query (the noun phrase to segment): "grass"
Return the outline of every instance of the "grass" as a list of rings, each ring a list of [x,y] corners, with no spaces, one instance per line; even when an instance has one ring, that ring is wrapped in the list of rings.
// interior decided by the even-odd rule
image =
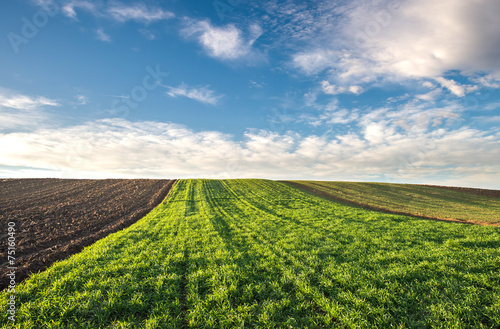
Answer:
[[[334,198],[373,208],[412,215],[442,219],[452,219],[475,223],[500,224],[500,199],[463,192],[448,190],[437,187],[405,184],[375,183],[340,182],[312,181],[292,181],[292,183],[299,184],[309,189]]]
[[[261,180],[180,180],[171,192],[169,199],[131,227],[101,240],[68,260],[56,263],[46,271],[33,276],[17,287],[17,328],[409,328],[498,328],[500,324],[500,228],[466,225],[428,221],[397,215],[385,214],[335,203],[293,188],[283,183]],[[8,325],[7,312],[0,312],[0,326]],[[8,293],[1,292],[1,308],[6,310]]]

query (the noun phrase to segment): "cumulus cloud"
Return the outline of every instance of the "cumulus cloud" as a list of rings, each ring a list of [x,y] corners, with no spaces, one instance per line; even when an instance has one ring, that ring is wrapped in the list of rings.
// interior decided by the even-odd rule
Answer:
[[[477,73],[488,74],[498,80],[500,72],[500,21],[496,17],[500,10],[500,2],[493,0],[468,1],[464,0],[423,1],[357,0],[343,5],[335,5],[326,12],[330,15],[337,14],[337,24],[321,25],[324,37],[320,37],[320,44],[312,41],[307,50],[298,51],[293,55],[292,64],[307,74],[316,74],[326,69],[337,83],[349,84],[355,81],[368,83],[381,79],[391,79],[397,81],[404,79],[444,78],[449,71],[457,71],[470,77]],[[467,86],[462,86],[452,80],[440,80],[441,85],[460,97],[467,93]]]
[[[351,28],[358,33],[364,33],[367,38],[367,58],[385,66],[388,71],[405,76],[424,76],[428,77],[439,76],[450,70],[496,71],[500,70],[500,64],[497,59],[500,51],[500,23],[492,13],[500,13],[500,2],[493,0],[465,1],[445,0],[437,2],[428,0],[418,2],[408,1],[401,2],[400,6],[391,10],[391,2],[387,1],[378,2],[371,5],[356,8],[349,13],[350,24],[345,31],[347,35],[352,34],[346,31]],[[381,19],[377,19],[377,15],[381,16],[386,15],[386,23]],[[370,33],[370,21],[373,26],[379,26]]]
[[[410,128],[404,132],[399,129],[396,121],[402,117],[393,111],[383,110],[363,116],[359,133],[351,132],[340,134],[302,136],[296,133],[279,133],[260,130],[248,130],[241,141],[236,141],[233,136],[213,131],[196,132],[183,126],[169,123],[151,122],[131,122],[121,119],[106,119],[63,128],[43,129],[33,132],[0,134],[0,141],[5,147],[0,148],[0,164],[5,167],[23,167],[75,176],[82,175],[87,177],[93,173],[97,176],[148,177],[258,177],[280,179],[298,179],[302,178],[356,180],[392,179],[399,181],[431,182],[431,178],[449,179],[460,183],[460,178],[467,179],[467,172],[477,176],[480,169],[486,169],[483,179],[478,181],[477,186],[498,188],[500,184],[500,153],[490,151],[500,149],[500,135],[463,127],[456,129],[418,129]],[[423,119],[431,123],[435,118]],[[407,118],[408,122],[419,118]]]
[[[195,38],[200,44],[208,55],[212,57],[224,60],[233,60],[243,58],[254,58],[258,55],[252,47],[255,41],[259,38],[262,33],[262,29],[257,25],[251,24],[246,35],[242,31],[233,24],[229,24],[225,26],[219,27],[213,25],[208,21],[198,21],[188,20],[185,27],[181,32],[186,38]]]
[[[210,86],[198,87],[200,88],[189,87],[187,84],[183,83],[179,87],[163,86],[168,89],[167,94],[172,97],[183,96],[197,101],[203,103],[211,104],[212,105],[216,105],[219,99],[223,97],[222,95],[216,95],[214,91],[208,88]]]

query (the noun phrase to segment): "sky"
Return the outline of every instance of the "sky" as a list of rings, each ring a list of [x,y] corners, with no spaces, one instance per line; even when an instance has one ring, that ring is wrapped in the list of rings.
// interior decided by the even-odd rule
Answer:
[[[390,0],[300,1],[186,0],[157,1],[19,0],[0,3],[0,178],[48,177],[63,178],[250,178],[361,181],[432,184],[500,189],[500,2],[496,0]]]

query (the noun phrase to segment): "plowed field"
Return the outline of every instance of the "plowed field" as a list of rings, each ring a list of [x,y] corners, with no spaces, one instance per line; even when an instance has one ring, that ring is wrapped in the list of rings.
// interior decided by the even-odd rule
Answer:
[[[32,179],[0,179],[0,224],[2,228],[0,258],[5,261],[7,257],[7,222],[14,222],[16,234],[16,280],[19,282],[30,275],[46,268],[56,261],[66,258],[107,235],[130,225],[148,213],[164,199],[173,185],[174,180],[124,179],[90,180]],[[2,264],[0,275],[0,289],[7,287],[6,266]]]

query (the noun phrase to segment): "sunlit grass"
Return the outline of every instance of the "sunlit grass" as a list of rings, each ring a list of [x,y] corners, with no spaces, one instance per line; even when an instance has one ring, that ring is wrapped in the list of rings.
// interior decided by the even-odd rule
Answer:
[[[374,183],[342,182],[312,181],[292,181],[307,187],[336,198],[372,207],[401,213],[447,219],[454,219],[472,222],[500,223],[500,199],[463,192],[454,191],[437,187],[406,184]]]

